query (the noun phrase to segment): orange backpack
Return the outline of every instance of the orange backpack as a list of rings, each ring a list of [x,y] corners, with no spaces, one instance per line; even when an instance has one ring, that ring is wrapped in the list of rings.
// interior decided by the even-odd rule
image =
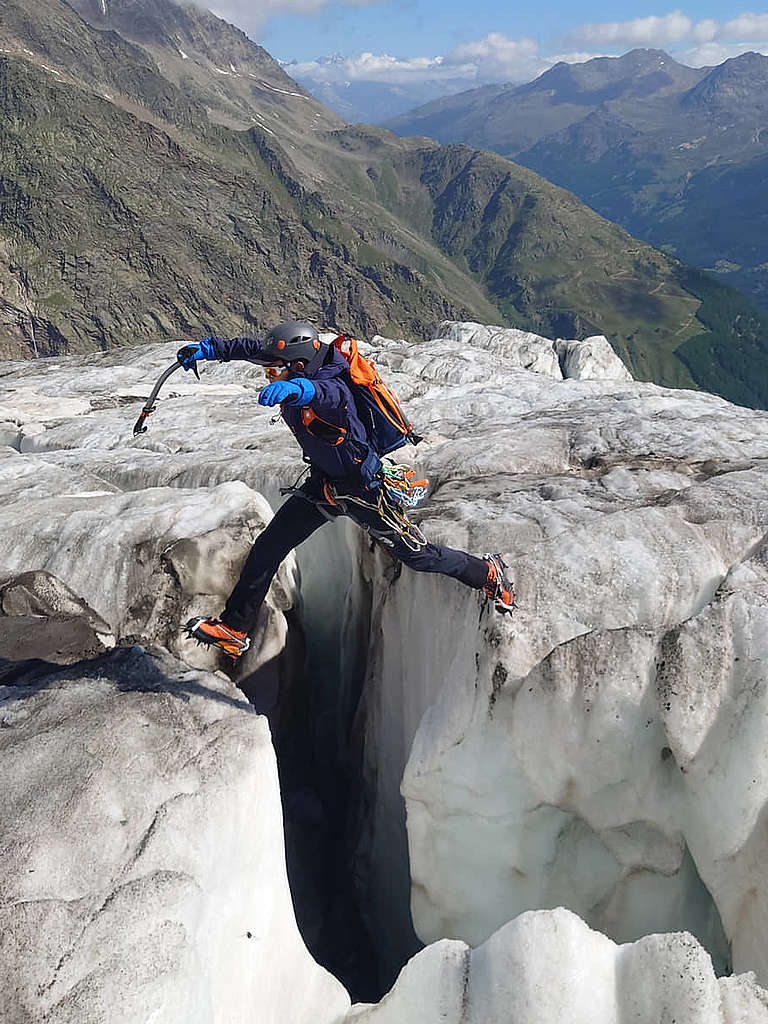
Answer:
[[[406,442],[416,445],[422,440],[406,417],[397,398],[384,382],[373,364],[360,354],[356,339],[345,335],[339,335],[332,344],[349,363],[349,379],[358,414],[365,427],[371,447],[381,456],[402,447]]]

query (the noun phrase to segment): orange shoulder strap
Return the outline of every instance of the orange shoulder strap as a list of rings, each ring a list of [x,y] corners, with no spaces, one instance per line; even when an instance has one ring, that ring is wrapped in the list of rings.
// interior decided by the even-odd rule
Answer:
[[[356,383],[368,387],[379,384],[381,380],[374,366],[359,353],[358,345],[356,339],[341,334],[334,340],[333,345],[349,362],[351,379]]]
[[[334,340],[333,345],[345,358],[349,364],[351,378],[354,383],[368,389],[371,397],[376,404],[381,414],[387,418],[398,430],[407,435],[413,428],[404,415],[397,398],[381,378],[373,363],[365,359],[359,352],[357,341],[352,337],[341,335]]]

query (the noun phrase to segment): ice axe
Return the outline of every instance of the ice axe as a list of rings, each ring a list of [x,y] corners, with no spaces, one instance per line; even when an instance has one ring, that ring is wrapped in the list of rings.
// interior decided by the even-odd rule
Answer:
[[[155,402],[158,394],[161,388],[170,375],[183,366],[182,362],[176,360],[159,377],[136,422],[133,429],[134,437],[147,431],[146,419],[155,411]],[[193,363],[192,368],[198,380],[200,379],[196,363]]]

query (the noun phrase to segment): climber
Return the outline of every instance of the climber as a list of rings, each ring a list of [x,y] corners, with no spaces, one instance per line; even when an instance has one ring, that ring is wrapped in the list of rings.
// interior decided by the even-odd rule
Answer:
[[[442,573],[486,594],[500,611],[512,611],[515,597],[500,553],[479,557],[428,542],[397,503],[390,500],[379,452],[373,450],[352,394],[348,362],[336,347],[321,342],[315,328],[304,322],[287,322],[274,327],[263,339],[210,337],[180,349],[176,357],[185,369],[194,369],[197,360],[247,360],[265,366],[269,382],[258,395],[261,406],[280,405],[280,415],[294,434],[310,467],[307,481],[293,491],[255,542],[220,618],[195,617],[186,624],[187,634],[202,643],[218,647],[235,660],[250,646],[249,635],[275,572],[288,553],[329,520],[345,514],[385,545],[396,558],[415,571]]]

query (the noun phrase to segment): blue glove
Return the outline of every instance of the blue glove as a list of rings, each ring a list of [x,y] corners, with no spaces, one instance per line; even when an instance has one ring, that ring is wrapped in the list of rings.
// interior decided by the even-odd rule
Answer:
[[[187,345],[178,350],[177,355],[177,359],[182,365],[185,370],[194,369],[196,361],[201,359],[210,360],[214,360],[217,358],[210,338],[205,338],[200,342]]]
[[[301,406],[308,405],[315,398],[316,390],[312,382],[304,377],[288,381],[276,381],[269,384],[260,392],[258,399],[259,404],[265,406],[271,406],[284,403]]]

